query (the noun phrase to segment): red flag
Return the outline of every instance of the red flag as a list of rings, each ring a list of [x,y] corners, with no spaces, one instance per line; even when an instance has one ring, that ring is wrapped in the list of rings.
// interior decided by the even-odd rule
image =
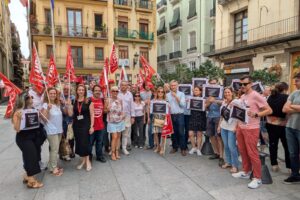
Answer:
[[[152,76],[156,73],[155,71],[145,58],[141,55],[140,58],[140,60],[144,69],[146,80],[147,81],[151,82],[151,80]]]
[[[113,44],[111,53],[110,58],[110,73],[114,73],[118,68],[118,57],[117,59],[115,44]]]
[[[75,73],[73,61],[72,54],[72,52],[70,44],[68,43],[67,59],[66,60],[66,72],[65,76],[68,80],[70,78],[69,82],[76,82],[77,79]]]
[[[41,93],[43,91],[44,87],[44,76],[42,70],[41,65],[37,51],[35,44],[36,43],[33,43],[32,56],[32,63],[31,70],[29,78],[29,82],[33,85],[35,85],[36,89]]]
[[[24,7],[28,7],[28,0],[20,0],[21,3]]]
[[[1,86],[2,88],[3,86],[5,87],[5,91],[4,95],[5,97],[9,97],[9,100],[5,115],[6,118],[9,118],[11,116],[16,100],[17,95],[21,93],[23,91],[20,89],[11,82],[5,75],[0,72]]]
[[[144,76],[141,69],[140,68],[139,73],[137,76],[137,87],[141,90],[139,91],[143,91],[144,90],[143,85],[143,84],[145,80],[144,81]]]
[[[170,135],[174,133],[173,128],[171,117],[171,115],[169,114],[166,115],[165,123],[163,127],[161,136],[163,137],[167,137],[165,136]]]
[[[58,79],[59,75],[57,70],[56,67],[54,60],[53,55],[51,55],[48,67],[48,69],[46,77],[46,81],[49,87],[54,87],[59,80]]]

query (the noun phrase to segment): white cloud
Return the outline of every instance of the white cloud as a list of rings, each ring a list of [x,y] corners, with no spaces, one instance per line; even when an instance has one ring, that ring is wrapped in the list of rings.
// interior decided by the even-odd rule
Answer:
[[[12,0],[10,4],[9,3],[9,8],[11,16],[11,19],[12,21],[16,26],[20,36],[21,45],[21,49],[22,53],[26,59],[29,55],[29,47],[27,31],[28,29],[27,19],[26,8],[21,4],[19,0]]]

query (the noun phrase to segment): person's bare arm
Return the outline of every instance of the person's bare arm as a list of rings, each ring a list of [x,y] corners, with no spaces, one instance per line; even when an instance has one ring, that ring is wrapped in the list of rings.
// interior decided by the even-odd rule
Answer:
[[[14,113],[12,123],[13,121],[13,126],[17,133],[20,131],[20,126],[21,122],[22,112],[23,111],[19,110]]]
[[[89,107],[90,113],[91,124],[90,127],[89,132],[91,135],[94,131],[94,105],[92,102]]]
[[[294,108],[291,107],[292,103],[291,105],[291,101],[288,100],[285,104],[282,110],[283,112],[289,114],[297,112]]]

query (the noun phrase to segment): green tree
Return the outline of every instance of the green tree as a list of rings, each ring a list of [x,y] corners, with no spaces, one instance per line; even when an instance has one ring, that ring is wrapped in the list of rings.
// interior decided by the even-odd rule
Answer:
[[[259,70],[255,70],[250,74],[251,78],[255,81],[259,81],[262,82],[263,85],[273,85],[275,83],[280,81],[276,74],[272,73],[269,73],[266,67],[265,69]]]
[[[198,69],[197,69],[193,71],[194,75],[194,77],[204,77],[210,79],[214,78],[219,79],[223,79],[224,77],[224,70],[221,68],[215,65],[209,60],[207,60],[207,61],[201,64]]]

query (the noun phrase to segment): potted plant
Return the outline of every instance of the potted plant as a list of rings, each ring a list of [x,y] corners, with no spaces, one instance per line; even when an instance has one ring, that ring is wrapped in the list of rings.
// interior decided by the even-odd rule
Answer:
[[[35,16],[34,15],[30,15],[30,22],[31,28],[31,32],[35,34],[39,33],[39,31],[37,27],[37,20]]]
[[[57,25],[56,28],[56,32],[58,35],[62,35],[62,26],[61,25]]]
[[[101,35],[102,39],[103,38],[107,37],[107,28],[105,23],[104,23],[101,28],[102,28]]]
[[[94,31],[93,33],[93,37],[97,37],[97,31]]]
[[[43,29],[45,34],[50,34],[51,33],[51,29],[50,25],[45,25],[44,29]]]

